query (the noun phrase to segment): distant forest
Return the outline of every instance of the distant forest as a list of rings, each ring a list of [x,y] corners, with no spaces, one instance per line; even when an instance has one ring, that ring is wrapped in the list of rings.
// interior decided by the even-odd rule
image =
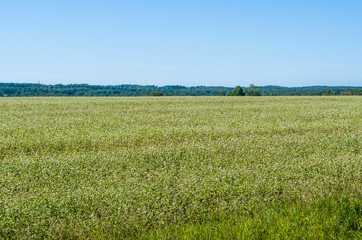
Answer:
[[[200,86],[190,87],[175,85],[163,86],[145,85],[109,85],[105,86],[101,85],[75,84],[63,85],[61,84],[51,85],[24,83],[0,83],[0,97],[44,96],[206,96],[235,95],[235,88],[216,86]],[[362,87],[356,87],[340,86],[336,87],[328,86],[290,87],[272,86],[257,86],[251,85],[248,87],[239,87],[238,91],[242,91],[244,95],[256,96],[265,95],[273,96],[288,95],[362,95]]]

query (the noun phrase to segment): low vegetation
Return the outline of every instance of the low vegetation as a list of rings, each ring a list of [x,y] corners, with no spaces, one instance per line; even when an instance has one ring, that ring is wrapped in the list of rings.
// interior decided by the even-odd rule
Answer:
[[[362,197],[362,98],[358,96],[296,97],[151,97],[129,98],[0,98],[0,239],[64,239],[87,238],[100,239],[255,239],[266,238],[289,239],[361,239]]]

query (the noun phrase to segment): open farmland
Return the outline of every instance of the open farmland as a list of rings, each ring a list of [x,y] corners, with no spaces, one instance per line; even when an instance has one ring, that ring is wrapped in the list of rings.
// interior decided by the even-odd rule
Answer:
[[[217,239],[300,238],[361,238],[362,208],[362,97],[162,97],[118,98],[0,98],[0,238],[146,238]]]

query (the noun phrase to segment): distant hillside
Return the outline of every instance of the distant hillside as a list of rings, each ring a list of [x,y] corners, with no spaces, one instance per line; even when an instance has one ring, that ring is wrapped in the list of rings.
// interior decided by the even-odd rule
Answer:
[[[145,86],[139,85],[109,85],[105,86],[101,85],[75,84],[65,85],[59,84],[55,85],[33,84],[4,83],[0,83],[0,96],[143,96],[150,95],[154,92],[159,91],[168,96],[211,96],[220,95],[221,91],[227,92],[232,90],[232,88],[222,87],[213,87],[199,86],[195,87],[175,86],[166,86],[160,87],[152,85]]]
[[[316,86],[296,87],[292,87],[272,86],[257,86],[259,87],[254,87],[260,89],[261,94],[264,95],[270,94],[285,95],[289,95],[293,93],[298,93],[302,95],[307,95],[313,93],[319,92],[323,93],[326,89],[330,89],[332,92],[337,91],[341,93],[347,89],[362,89],[362,87],[339,86]]]
[[[64,85],[60,84],[53,85],[18,83],[0,83],[0,96],[5,97],[34,96],[142,96],[151,95],[155,92],[160,92],[166,96],[218,96],[223,94],[227,95],[234,88],[218,86],[202,86],[188,87],[176,85],[172,86],[164,86],[160,87],[152,85],[109,85],[105,86],[101,85],[75,84]],[[339,87],[323,86],[295,87],[267,86],[255,86],[255,88],[260,90],[261,95],[322,95],[324,91],[336,92],[348,95],[357,95],[362,93],[362,87],[358,87],[338,86]],[[244,90],[247,88],[243,86]]]

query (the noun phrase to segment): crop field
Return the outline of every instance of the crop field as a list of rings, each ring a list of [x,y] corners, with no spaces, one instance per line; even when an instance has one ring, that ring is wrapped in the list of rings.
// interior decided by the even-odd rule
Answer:
[[[330,97],[154,97],[118,98],[0,98],[0,239],[207,239],[362,239],[362,97]]]

